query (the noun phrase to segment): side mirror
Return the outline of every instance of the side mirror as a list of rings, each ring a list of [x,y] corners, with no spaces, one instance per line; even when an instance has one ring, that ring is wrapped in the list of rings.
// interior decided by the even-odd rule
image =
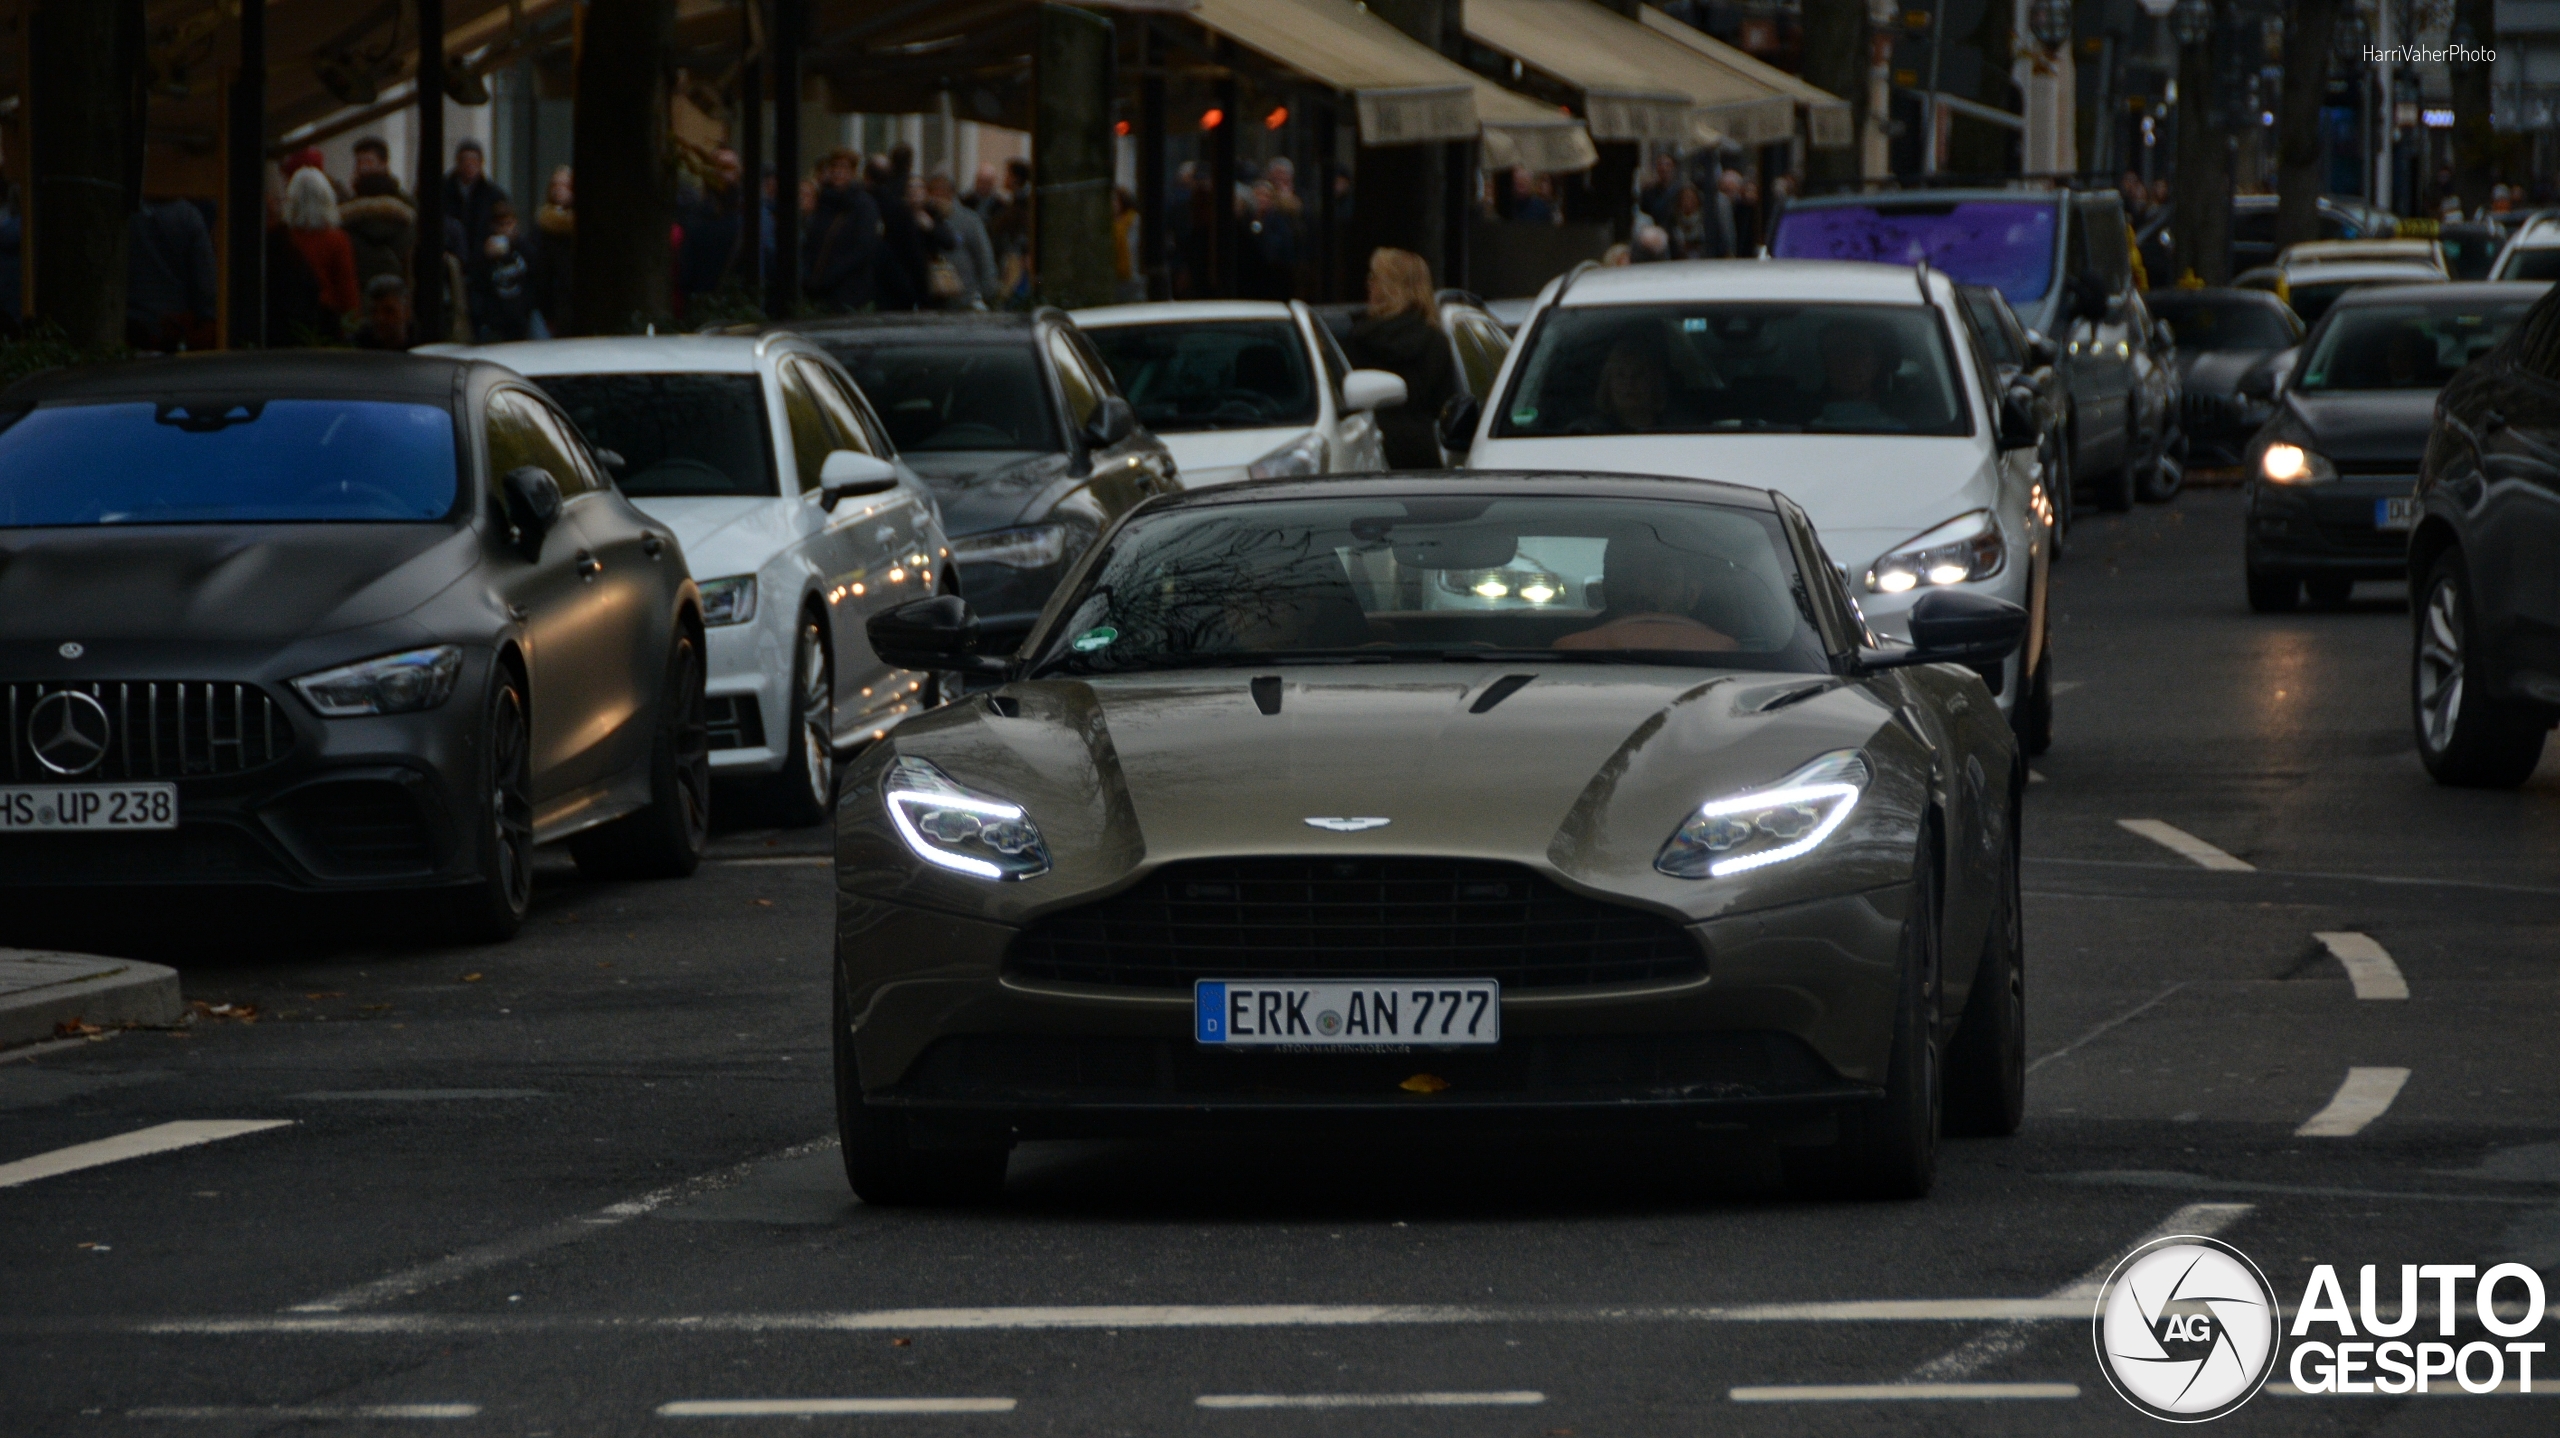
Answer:
[[[1910,612],[1908,624],[1913,644],[1907,649],[1861,651],[1860,668],[1874,670],[1938,663],[1984,665],[2002,662],[2022,643],[2028,623],[2028,612],[2020,606],[1975,592],[1937,588],[1921,596]]]
[[[618,451],[598,447],[592,449],[593,455],[603,468],[614,475],[619,475],[628,468],[628,462]]]
[[[1409,397],[1408,385],[1403,378],[1388,371],[1372,369],[1355,369],[1348,373],[1343,383],[1343,399],[1345,407],[1352,412],[1367,412],[1404,405]]]
[[[1086,439],[1094,448],[1107,448],[1121,442],[1136,430],[1137,424],[1134,410],[1124,398],[1114,396],[1103,399],[1085,430]]]
[[[962,597],[946,594],[908,601],[871,617],[866,625],[866,636],[875,654],[888,665],[913,670],[954,670],[975,674],[1003,674],[1008,667],[1004,660],[974,653],[979,637],[979,620]]]
[[[2033,448],[2040,444],[2042,428],[2032,395],[2016,386],[2003,391],[1998,409],[1995,440],[1998,448],[2003,451]]]
[[[529,560],[539,555],[544,537],[559,519],[563,501],[556,477],[538,465],[524,465],[508,471],[501,480],[507,520],[514,530],[516,544]]]
[[[2057,362],[2060,356],[2059,346],[2049,337],[2039,330],[2029,330],[2026,334],[2026,353],[2033,368],[2049,368]]]
[[[1453,457],[1464,454],[1471,448],[1474,434],[1481,421],[1483,406],[1481,399],[1462,392],[1453,396],[1444,404],[1437,421],[1438,437],[1441,447]]]
[[[895,466],[875,457],[854,450],[835,450],[828,455],[822,465],[818,495],[822,507],[830,511],[844,499],[886,492],[898,487],[899,475]]]

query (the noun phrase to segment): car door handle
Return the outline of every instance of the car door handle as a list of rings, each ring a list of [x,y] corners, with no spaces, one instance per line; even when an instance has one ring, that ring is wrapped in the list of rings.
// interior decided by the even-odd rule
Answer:
[[[644,554],[651,559],[657,559],[664,553],[665,543],[662,537],[654,533],[646,533],[641,541],[641,547]]]
[[[581,550],[577,555],[575,561],[575,569],[583,579],[591,581],[601,575],[604,569],[604,564],[590,552]]]

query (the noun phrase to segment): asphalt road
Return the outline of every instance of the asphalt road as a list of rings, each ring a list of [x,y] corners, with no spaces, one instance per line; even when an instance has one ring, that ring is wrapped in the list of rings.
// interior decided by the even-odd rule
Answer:
[[[14,1435],[128,1432],[1560,1434],[2149,1432],[2095,1364],[2084,1284],[2151,1232],[2212,1230],[2254,1258],[2289,1305],[2316,1263],[2359,1264],[2518,1262],[2560,1273],[2560,748],[2520,795],[2444,792],[2426,780],[2405,736],[2406,613],[2396,588],[2367,585],[2350,611],[2255,617],[2243,605],[2236,497],[2204,492],[2124,517],[2087,516],[2057,580],[2059,736],[2029,794],[2030,1110],[2016,1139],[1950,1141],[1934,1198],[1885,1206],[1790,1201],[1752,1153],[1679,1148],[1030,1145],[1017,1153],[1000,1207],[946,1214],[865,1210],[842,1185],[825,1074],[827,876],[813,836],[734,831],[689,882],[606,886],[546,867],[526,934],[494,950],[422,948],[390,909],[118,904],[42,919],[0,914],[0,940],[129,953],[180,966],[191,998],[231,1007],[176,1035],[139,1031],[0,1064],[0,1165],[167,1124],[260,1120],[273,1126],[25,1182],[0,1182],[0,1429]],[[2437,1378],[2428,1397],[2262,1395],[2217,1429],[2285,1433],[2553,1433],[2560,1394],[2466,1396]],[[2319,934],[2365,935],[2405,983],[2406,999],[2364,997]],[[891,1399],[881,1411],[726,1417],[681,1405]],[[2345,1087],[2388,1105],[2303,1135]],[[2155,820],[2216,865],[2208,868],[2124,821]]]

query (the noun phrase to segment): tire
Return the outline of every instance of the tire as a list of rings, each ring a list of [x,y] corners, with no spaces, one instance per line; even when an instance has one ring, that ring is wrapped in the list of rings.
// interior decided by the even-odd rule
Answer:
[[[2298,605],[2303,587],[2301,579],[2294,575],[2269,572],[2251,568],[2247,573],[2247,591],[2250,608],[2258,613],[2280,613],[2293,611]]]
[[[517,934],[530,907],[534,834],[530,794],[529,725],[522,687],[512,671],[502,666],[494,672],[483,730],[481,788],[485,807],[476,820],[482,840],[476,881],[435,905],[435,914],[456,941],[479,944],[503,942]]]
[[[834,982],[832,1038],[836,1100],[843,1161],[849,1185],[863,1204],[874,1206],[951,1206],[989,1202],[1000,1196],[1009,1156],[1006,1147],[923,1149],[912,1145],[905,1116],[864,1103],[851,1037],[852,1017],[849,997],[840,971]]]
[[[1899,959],[1900,981],[1884,1090],[1879,1101],[1840,1112],[1838,1144],[1828,1150],[1791,1151],[1786,1154],[1788,1185],[1801,1193],[1833,1197],[1910,1200],[1925,1197],[1932,1186],[1943,1101],[1943,1075],[1938,1040],[1939,965],[1941,941],[1934,832],[1924,829],[1913,875],[1911,909],[1903,928]]]
[[[2017,1133],[2023,1119],[2026,1083],[2025,1065],[2023,913],[2019,867],[2019,816],[2012,807],[2010,848],[2003,868],[2001,912],[1995,916],[1959,1027],[1947,1053],[1946,1125],[1950,1132],[1987,1137],[2006,1137]]]
[[[2305,579],[2302,584],[2313,606],[2325,609],[2335,609],[2346,605],[2352,594],[2354,582],[2351,578],[2329,575],[2319,575]]]
[[[708,738],[704,698],[704,671],[697,637],[680,630],[671,646],[652,744],[649,804],[641,810],[572,838],[571,851],[581,871],[597,878],[675,878],[689,876],[698,866],[707,845],[709,798]]]
[[[2411,693],[2414,735],[2421,761],[2438,784],[2452,787],[2517,788],[2532,774],[2541,757],[2549,726],[2545,715],[2531,706],[2479,693],[2475,681],[2483,669],[2466,567],[2458,551],[2448,549],[2431,565],[2414,609]]]
[[[2012,713],[2012,728],[2023,754],[2029,757],[2042,755],[2051,748],[2053,729],[2053,654],[2049,633],[2041,649],[2040,662]]]
[[[777,823],[785,827],[804,827],[822,822],[831,813],[835,782],[833,666],[823,625],[814,613],[802,614],[795,639],[791,694],[793,701],[790,752],[783,769],[768,781],[770,808]]]

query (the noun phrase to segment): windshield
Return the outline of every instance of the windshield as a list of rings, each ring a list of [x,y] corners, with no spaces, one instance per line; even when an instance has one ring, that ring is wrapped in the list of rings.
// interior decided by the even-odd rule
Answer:
[[[2520,247],[2507,257],[2504,268],[2497,278],[2506,281],[2547,281],[2560,279],[2560,244],[2529,247]]]
[[[942,343],[827,344],[879,413],[900,452],[999,451],[1056,452],[1064,447],[1053,420],[1035,353],[1026,339],[1022,344]]]
[[[1087,330],[1143,425],[1160,433],[1312,423],[1318,417],[1317,396],[1298,327],[1289,320],[1124,325]]]
[[[2145,297],[2156,319],[2170,323],[2178,348],[2196,351],[2239,350],[2281,350],[2295,343],[2300,335],[2276,306],[2242,301],[2184,300],[2154,291]]]
[[[1781,215],[1771,250],[1775,258],[1868,261],[1908,267],[1924,260],[1960,283],[1996,287],[2014,306],[2040,299],[2050,286],[2056,245],[2054,205],[2048,202],[1974,201],[1910,206],[1843,205],[1794,208]]]
[[[1828,664],[1805,611],[1789,549],[1775,514],[1703,503],[1576,496],[1505,498],[1457,496],[1264,501],[1175,511],[1136,521],[1118,534],[1032,670],[1101,673],[1272,662],[1379,662],[1523,657],[1561,662],[1635,662],[1822,673]]]
[[[562,406],[593,445],[616,452],[626,461],[616,486],[632,497],[703,496],[773,496],[779,493],[773,473],[770,430],[758,376],[751,374],[600,374],[538,377],[535,382]]]
[[[2285,299],[2306,327],[2314,326],[2340,298],[2352,290],[2383,285],[2439,282],[2442,276],[2426,272],[2412,271],[2405,274],[2374,275],[2354,278],[2326,279],[2286,277]]]
[[[2294,386],[2301,391],[2436,389],[2505,336],[2533,302],[2529,298],[2489,303],[2405,304],[2360,305],[2339,311],[2316,336]]]
[[[443,518],[454,508],[459,483],[453,422],[445,407],[425,404],[326,399],[210,399],[46,404],[0,416],[0,527],[202,523],[411,522]]]
[[[1552,308],[1537,325],[1493,433],[1511,437],[1765,431],[1884,434],[1963,435],[1971,433],[1971,418],[1955,383],[1952,351],[1936,311],[1916,305],[1696,304]]]

